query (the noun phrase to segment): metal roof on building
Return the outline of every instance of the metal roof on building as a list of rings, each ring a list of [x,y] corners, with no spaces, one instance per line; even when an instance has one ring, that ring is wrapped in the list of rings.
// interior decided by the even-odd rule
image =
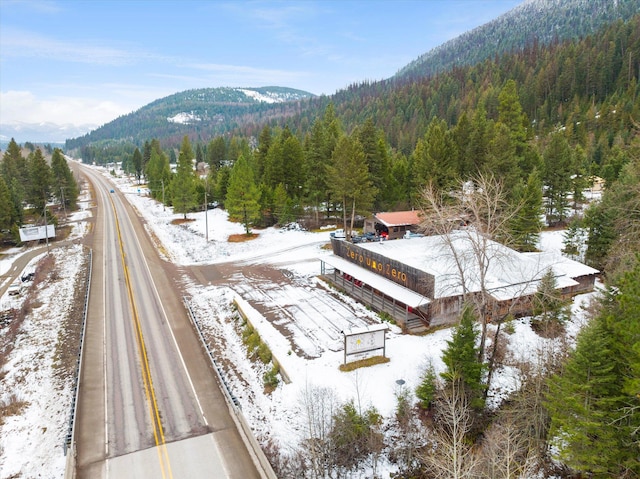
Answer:
[[[412,210],[410,211],[384,212],[375,214],[374,216],[375,220],[388,227],[412,225],[419,225],[421,222],[421,212],[416,210]]]
[[[546,254],[524,254],[493,241],[487,240],[471,228],[465,231],[456,231],[447,236],[428,236],[420,238],[391,240],[382,242],[362,243],[360,247],[426,272],[435,278],[434,299],[458,296],[468,292],[479,292],[483,287],[495,298],[501,300],[513,298],[534,293],[540,281],[547,269],[552,268],[559,287],[567,287],[577,284],[573,278],[587,274],[596,274],[597,270],[567,258],[558,259]],[[485,271],[479,268],[477,255],[480,242],[482,245],[482,252],[485,257]]]

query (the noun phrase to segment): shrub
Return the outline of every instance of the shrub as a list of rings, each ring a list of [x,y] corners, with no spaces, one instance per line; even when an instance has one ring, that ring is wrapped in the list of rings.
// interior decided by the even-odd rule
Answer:
[[[269,392],[273,391],[277,387],[279,383],[279,377],[278,379],[279,370],[278,366],[274,364],[270,370],[264,373],[263,377],[263,381],[266,391]]]

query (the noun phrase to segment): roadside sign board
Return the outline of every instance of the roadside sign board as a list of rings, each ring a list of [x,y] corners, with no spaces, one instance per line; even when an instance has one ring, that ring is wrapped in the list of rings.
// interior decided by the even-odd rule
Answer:
[[[342,331],[344,338],[344,362],[346,365],[348,356],[351,360],[362,359],[373,356],[376,351],[382,350],[382,355],[385,356],[385,343],[387,326],[383,324],[379,324],[361,328],[356,328],[346,331]]]
[[[25,242],[44,239],[49,238],[55,238],[55,225],[48,225],[46,226],[36,226],[20,228],[19,230],[20,238],[21,242]]]

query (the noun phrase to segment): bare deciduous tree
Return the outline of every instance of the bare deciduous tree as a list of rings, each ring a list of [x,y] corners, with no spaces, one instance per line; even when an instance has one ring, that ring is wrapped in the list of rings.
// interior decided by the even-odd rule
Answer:
[[[302,443],[308,457],[310,473],[313,479],[320,479],[326,477],[326,473],[334,462],[330,438],[330,434],[333,429],[333,418],[339,406],[334,391],[329,388],[307,386],[301,401],[306,421],[306,428],[304,432]]]
[[[440,192],[431,182],[422,192],[422,206],[424,218],[421,226],[426,232],[441,235],[457,268],[459,285],[462,289],[466,301],[470,301],[474,306],[482,325],[480,341],[480,352],[484,354],[487,332],[487,321],[492,300],[488,290],[487,275],[492,262],[498,261],[503,250],[496,247],[495,241],[499,241],[503,244],[509,244],[509,222],[519,209],[506,201],[501,182],[494,177],[480,175],[474,181],[462,183],[459,192]],[[475,285],[480,291],[471,291],[470,285]],[[466,247],[460,248],[461,240],[465,243]],[[467,268],[471,263],[473,268]]]
[[[433,430],[432,443],[423,450],[421,457],[426,467],[434,476],[440,479],[469,479],[475,477],[479,466],[479,457],[469,440],[468,435],[473,426],[473,413],[468,403],[466,395],[460,386],[460,381],[452,381],[442,390],[435,407],[435,424]]]
[[[533,267],[531,271],[521,271],[516,282],[498,291],[490,282],[489,271],[496,266],[503,268],[513,262],[513,251],[504,247],[511,243],[510,226],[514,217],[522,209],[522,204],[508,203],[501,181],[490,175],[480,175],[470,182],[462,182],[458,191],[440,191],[432,184],[427,185],[422,192],[423,220],[421,226],[426,233],[440,235],[444,248],[443,253],[452,263],[457,274],[454,283],[456,288],[461,291],[463,302],[472,304],[481,325],[479,343],[479,361],[488,361],[486,392],[489,390],[493,369],[493,355],[487,350],[488,322],[493,321],[498,324],[493,342],[496,346],[501,323],[526,303],[530,284],[540,278],[542,267]],[[507,299],[499,303],[495,296]],[[502,310],[498,312],[498,304]]]
[[[521,429],[520,425],[510,418],[491,426],[484,436],[481,449],[482,467],[481,476],[488,479],[514,479],[530,477],[534,477],[534,473],[537,466],[536,455],[530,448],[526,430]]]
[[[397,403],[395,416],[391,422],[390,430],[387,434],[389,446],[388,459],[397,466],[399,477],[420,477],[422,466],[420,454],[425,445],[428,434],[421,420],[411,402],[411,395],[408,388],[402,387],[396,393],[396,399]]]

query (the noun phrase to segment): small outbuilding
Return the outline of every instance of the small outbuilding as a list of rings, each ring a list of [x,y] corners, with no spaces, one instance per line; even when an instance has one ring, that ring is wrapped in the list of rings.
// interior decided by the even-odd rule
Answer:
[[[373,233],[377,236],[383,236],[389,239],[393,239],[402,238],[407,231],[416,232],[421,222],[421,212],[416,210],[408,211],[383,212],[373,215],[373,217],[365,219],[364,226],[364,233]]]

